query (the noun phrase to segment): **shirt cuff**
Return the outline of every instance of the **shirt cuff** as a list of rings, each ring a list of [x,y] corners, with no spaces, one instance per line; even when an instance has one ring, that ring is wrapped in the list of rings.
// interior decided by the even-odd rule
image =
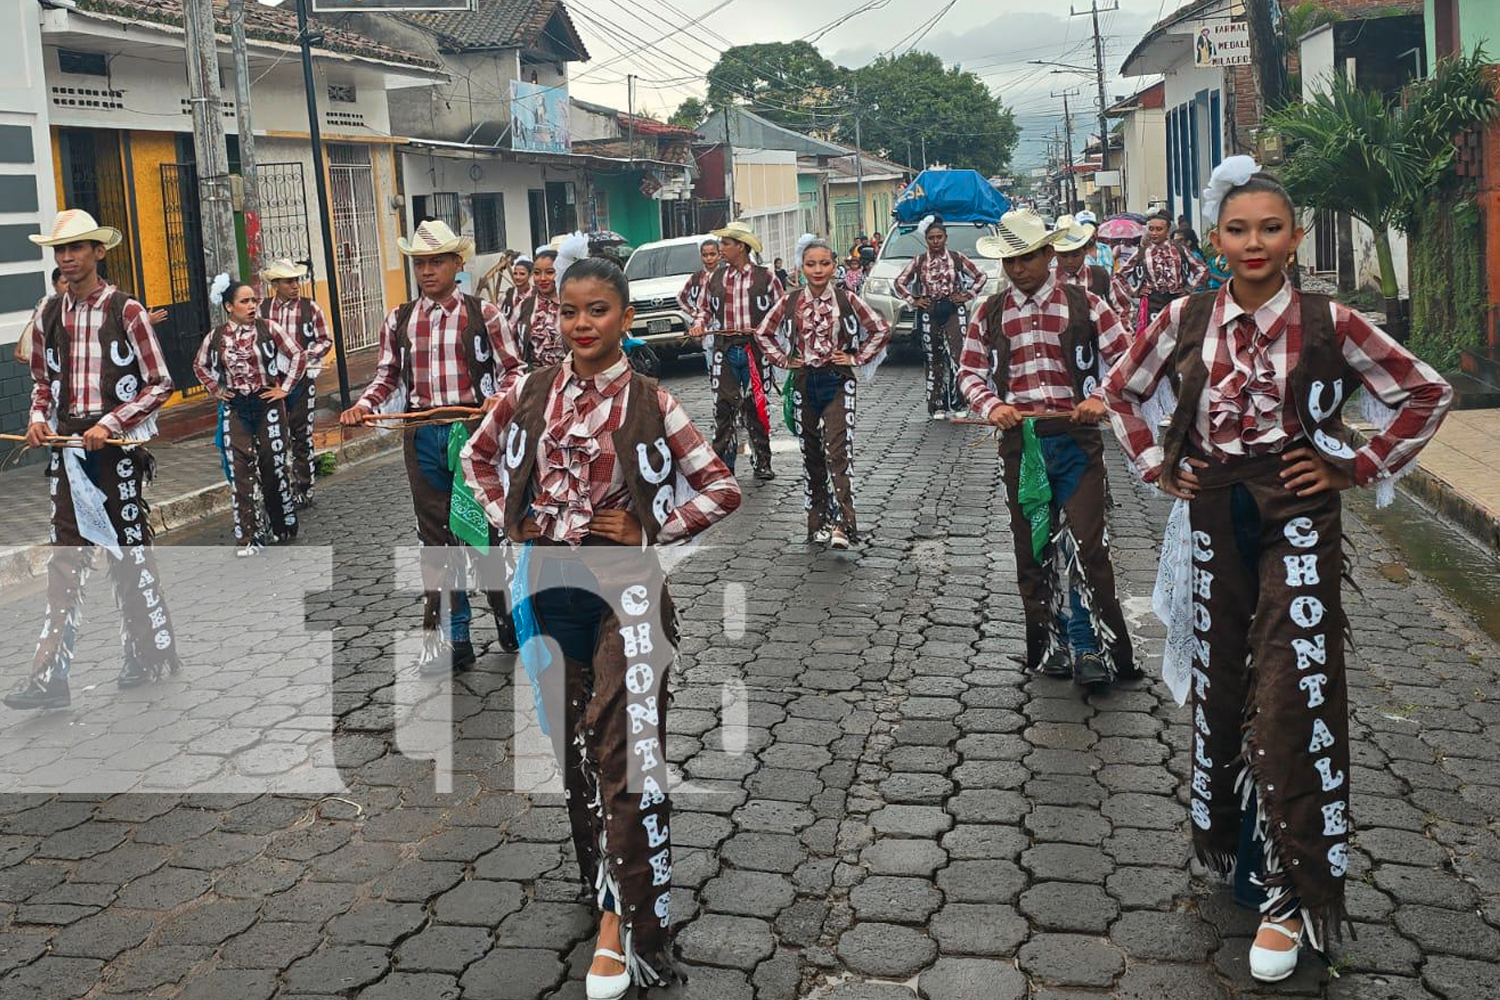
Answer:
[[[992,413],[1003,404],[1003,400],[993,396],[981,403],[975,412],[976,416],[980,419],[984,420],[988,420]]]
[[[30,411],[29,420],[30,423],[48,423],[48,415],[45,410],[38,410],[34,409]]]
[[[1370,455],[1365,448],[1357,452],[1352,464],[1352,473],[1354,484],[1360,487],[1365,487],[1370,485],[1378,479],[1390,478],[1390,474],[1383,471]]]
[[[1152,446],[1144,451],[1136,461],[1136,465],[1142,472],[1142,479],[1148,483],[1155,483],[1160,477],[1164,460],[1164,450],[1159,446]]]
[[[98,425],[103,427],[113,436],[121,436],[126,431],[116,414],[111,413],[105,415],[98,421]]]

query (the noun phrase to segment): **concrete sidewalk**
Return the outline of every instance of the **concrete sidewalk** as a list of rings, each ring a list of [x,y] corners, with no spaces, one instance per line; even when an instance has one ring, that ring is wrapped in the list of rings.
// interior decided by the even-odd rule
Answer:
[[[1433,440],[1418,458],[1418,467],[1401,480],[1402,486],[1429,504],[1446,518],[1456,523],[1492,550],[1500,553],[1500,409],[1452,410]]]
[[[217,402],[205,398],[184,402],[160,412],[158,437],[149,447],[156,461],[156,475],[145,491],[155,532],[165,533],[229,509],[230,494],[214,439]],[[0,584],[11,584],[37,575],[44,570],[50,529],[50,508],[44,463],[33,462],[0,470],[0,579]],[[314,440],[317,453],[332,453],[337,469],[399,446],[399,434],[362,428],[343,428],[337,421],[339,398],[336,372],[331,364],[318,380],[318,401]],[[352,395],[357,395],[373,373],[376,351],[365,351],[348,359]]]

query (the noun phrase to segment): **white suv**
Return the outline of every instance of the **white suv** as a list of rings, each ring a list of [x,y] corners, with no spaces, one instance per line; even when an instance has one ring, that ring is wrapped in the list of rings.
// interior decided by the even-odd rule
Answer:
[[[861,297],[892,326],[892,345],[898,345],[909,352],[921,349],[914,336],[913,309],[895,294],[894,283],[913,258],[926,250],[925,242],[912,226],[902,225],[892,229],[881,248],[879,256],[862,286]],[[1008,282],[999,261],[980,257],[975,250],[979,238],[995,231],[991,225],[981,223],[947,222],[949,248],[970,258],[989,279],[981,292],[981,299],[1007,286]]]
[[[702,267],[700,245],[712,236],[704,235],[670,239],[645,244],[634,251],[625,265],[625,274],[630,281],[632,304],[637,311],[630,335],[646,342],[661,356],[670,357],[701,350],[700,343],[687,335],[688,321],[677,302],[677,297],[689,278]]]

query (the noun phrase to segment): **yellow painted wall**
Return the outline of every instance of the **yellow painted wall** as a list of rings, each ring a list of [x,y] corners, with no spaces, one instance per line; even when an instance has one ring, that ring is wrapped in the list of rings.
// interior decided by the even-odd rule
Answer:
[[[50,131],[56,200],[60,211],[70,207],[65,204],[65,191],[63,177],[63,160],[61,152],[59,129],[54,125]]]
[[[162,164],[177,162],[175,133],[133,131],[128,134],[135,181],[134,191],[136,214],[133,223],[140,246],[140,265],[144,286],[144,298],[153,305],[173,301],[165,229],[163,191],[160,181]]]

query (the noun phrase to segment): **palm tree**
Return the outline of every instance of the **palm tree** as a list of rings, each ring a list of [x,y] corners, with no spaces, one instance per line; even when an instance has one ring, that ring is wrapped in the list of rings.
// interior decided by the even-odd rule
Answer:
[[[1500,113],[1495,74],[1481,48],[1469,56],[1440,60],[1429,78],[1410,83],[1397,101],[1377,91],[1361,88],[1340,73],[1330,83],[1327,92],[1268,114],[1264,127],[1282,137],[1289,153],[1279,175],[1295,199],[1307,206],[1350,215],[1367,225],[1374,234],[1381,275],[1382,292],[1389,301],[1399,298],[1399,288],[1389,236],[1391,228],[1410,232],[1421,203],[1452,178],[1457,138],[1467,131],[1491,124]]]

